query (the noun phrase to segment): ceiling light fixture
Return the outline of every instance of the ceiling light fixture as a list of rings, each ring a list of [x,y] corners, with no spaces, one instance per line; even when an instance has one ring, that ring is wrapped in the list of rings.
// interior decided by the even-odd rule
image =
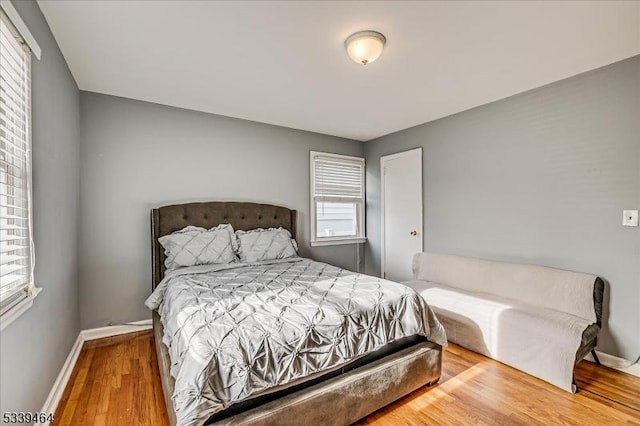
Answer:
[[[386,43],[386,39],[384,35],[375,31],[361,31],[353,34],[346,39],[345,43],[345,47],[350,58],[355,62],[361,64],[366,65],[376,60],[381,54]]]

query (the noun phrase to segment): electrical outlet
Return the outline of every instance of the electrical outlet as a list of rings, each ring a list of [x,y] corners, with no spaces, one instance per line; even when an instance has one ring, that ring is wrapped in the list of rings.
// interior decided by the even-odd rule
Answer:
[[[639,211],[637,210],[624,210],[623,213],[623,226],[631,226],[635,227],[639,226]]]

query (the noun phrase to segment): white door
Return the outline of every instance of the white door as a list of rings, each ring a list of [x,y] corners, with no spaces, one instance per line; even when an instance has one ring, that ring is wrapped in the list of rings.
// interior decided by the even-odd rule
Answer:
[[[382,191],[381,197],[382,207],[382,257],[381,261],[383,277],[395,281],[403,281],[410,280],[412,276],[411,268],[413,255],[423,250],[423,234],[422,230],[423,220],[422,185],[422,147],[412,150],[381,157]]]

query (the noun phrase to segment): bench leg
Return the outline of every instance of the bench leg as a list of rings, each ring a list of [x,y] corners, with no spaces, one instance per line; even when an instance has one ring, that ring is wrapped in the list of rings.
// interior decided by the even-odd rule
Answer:
[[[597,365],[601,365],[600,361],[594,348],[593,350],[592,348],[591,353],[592,355],[596,364]]]

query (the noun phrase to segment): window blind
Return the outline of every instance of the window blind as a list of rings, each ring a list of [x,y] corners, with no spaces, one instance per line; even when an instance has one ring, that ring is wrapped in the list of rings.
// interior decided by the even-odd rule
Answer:
[[[363,179],[364,173],[364,160],[317,155],[313,159],[314,176],[313,189],[313,193],[314,197],[364,199]]]
[[[342,244],[363,239],[364,235],[364,204],[365,192],[364,183],[365,162],[364,158],[336,154],[310,151],[311,191],[311,245],[318,245]]]
[[[30,152],[30,66],[31,52],[5,15],[0,10],[0,316],[35,291],[32,283],[33,259],[32,253],[30,189],[31,183]]]

